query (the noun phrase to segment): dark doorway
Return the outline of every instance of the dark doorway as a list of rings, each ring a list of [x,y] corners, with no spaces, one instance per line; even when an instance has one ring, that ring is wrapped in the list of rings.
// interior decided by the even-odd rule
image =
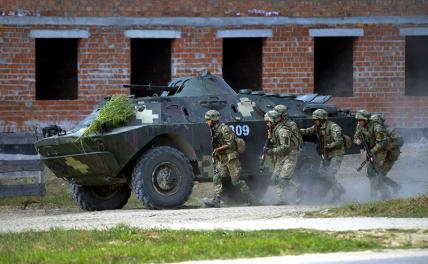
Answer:
[[[131,84],[154,85],[162,85],[166,86],[171,79],[171,39],[131,39]],[[131,94],[134,94],[136,97],[151,96],[155,93],[152,91],[148,91],[144,88],[131,88]]]
[[[77,99],[78,95],[77,57],[78,47],[78,39],[36,39],[36,100],[50,100],[73,99]]]
[[[353,45],[354,37],[319,37],[314,40],[314,88],[315,93],[326,95],[331,95],[339,97],[349,97],[353,96]]]
[[[223,76],[226,82],[237,92],[241,89],[262,90],[262,48],[263,38],[225,38],[223,41]]]
[[[428,96],[428,36],[412,36],[410,37],[406,37],[405,58],[405,95],[412,96]]]

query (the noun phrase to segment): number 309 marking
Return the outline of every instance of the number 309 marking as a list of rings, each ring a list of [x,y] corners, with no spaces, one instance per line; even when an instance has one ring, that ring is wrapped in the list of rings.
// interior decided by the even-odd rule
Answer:
[[[230,125],[231,130],[237,135],[235,136],[248,136],[250,133],[250,129],[248,125]]]

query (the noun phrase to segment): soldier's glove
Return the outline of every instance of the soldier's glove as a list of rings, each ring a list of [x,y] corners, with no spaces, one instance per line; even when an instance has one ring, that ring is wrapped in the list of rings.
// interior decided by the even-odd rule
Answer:
[[[328,150],[332,149],[332,145],[331,144],[327,144],[325,148]]]

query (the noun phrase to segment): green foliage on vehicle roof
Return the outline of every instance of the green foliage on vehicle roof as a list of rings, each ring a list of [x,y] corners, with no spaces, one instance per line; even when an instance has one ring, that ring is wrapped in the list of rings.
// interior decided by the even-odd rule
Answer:
[[[112,96],[110,100],[101,108],[97,116],[85,130],[82,135],[82,137],[87,136],[92,133],[101,132],[103,128],[103,126],[107,125],[109,129],[120,127],[122,126],[134,116],[135,112],[134,107],[126,94],[118,94]]]

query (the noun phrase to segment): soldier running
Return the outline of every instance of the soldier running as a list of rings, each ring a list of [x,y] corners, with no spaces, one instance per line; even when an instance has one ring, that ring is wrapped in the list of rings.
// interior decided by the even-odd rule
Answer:
[[[303,143],[303,140],[298,127],[296,123],[290,118],[288,118],[288,107],[284,105],[280,104],[274,107],[274,110],[278,112],[281,116],[281,122],[283,125],[288,127],[292,132],[292,134],[299,143],[299,147],[300,149]]]
[[[220,124],[220,119],[221,117],[219,112],[215,110],[208,110],[205,115],[205,119],[211,130],[213,150],[213,157],[216,162],[214,170],[215,172],[213,177],[214,191],[214,199],[209,199],[205,198],[204,202],[206,206],[220,208],[220,202],[223,191],[222,179],[230,176],[233,186],[239,188],[241,192],[247,196],[247,202],[250,204],[254,200],[252,195],[250,194],[248,186],[244,180],[240,180],[241,170],[242,170],[239,158],[239,154],[237,150],[236,137],[233,131],[226,124]]]
[[[316,135],[318,139],[319,146],[318,146],[322,159],[319,170],[321,179],[327,183],[329,190],[331,190],[333,197],[330,202],[336,202],[340,201],[340,198],[345,191],[342,185],[336,180],[336,175],[341,165],[345,151],[342,130],[340,126],[332,121],[328,120],[328,113],[323,109],[318,109],[313,112],[312,118],[314,121],[314,125],[305,129],[300,129],[300,133],[304,136],[312,135]]]
[[[272,177],[272,181],[278,196],[279,195],[278,204],[287,204],[286,189],[291,187],[296,190],[296,203],[300,203],[303,197],[303,191],[302,187],[291,179],[296,166],[298,154],[300,150],[299,142],[293,137],[291,129],[281,123],[281,116],[277,111],[273,110],[266,113],[264,117],[265,120],[269,129],[268,133],[268,137],[271,136],[272,148],[268,149],[267,154],[272,156],[274,163],[274,169]]]
[[[387,154],[387,136],[384,127],[380,124],[376,122],[370,121],[370,113],[365,110],[358,110],[355,117],[358,122],[354,137],[354,143],[358,145],[363,150],[363,154],[365,154],[365,161],[368,162],[367,169],[367,174],[370,184],[370,193],[371,199],[378,199],[378,191],[381,195],[381,199],[387,199],[391,196],[385,182],[385,178],[386,174],[382,168],[384,166]]]
[[[397,161],[400,154],[400,149],[404,142],[404,141],[400,134],[393,128],[386,125],[383,117],[379,114],[372,114],[370,117],[370,122],[376,123],[381,125],[384,127],[388,140],[387,149],[387,153],[384,164],[380,169],[386,175],[383,179],[386,184],[392,188],[395,195],[399,195],[399,192],[401,188],[400,184],[386,176],[391,169],[396,161]]]

